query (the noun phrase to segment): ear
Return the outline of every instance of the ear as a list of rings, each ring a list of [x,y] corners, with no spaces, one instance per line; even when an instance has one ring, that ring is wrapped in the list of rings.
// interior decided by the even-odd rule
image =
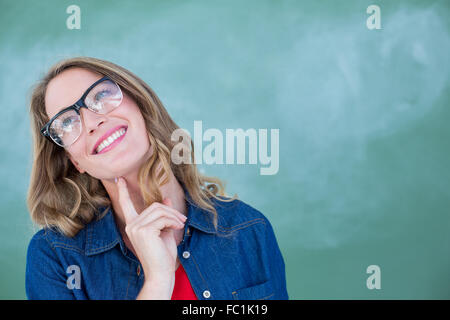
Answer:
[[[67,156],[79,172],[83,174],[84,172],[85,174],[85,170],[83,170],[79,165],[77,161],[73,159],[71,155],[67,152],[66,153]]]

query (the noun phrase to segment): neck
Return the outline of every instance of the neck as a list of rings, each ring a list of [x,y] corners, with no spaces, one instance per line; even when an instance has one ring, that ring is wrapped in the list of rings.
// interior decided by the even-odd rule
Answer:
[[[173,208],[185,215],[187,215],[187,210],[184,191],[180,184],[171,171],[169,173],[169,182],[159,188],[163,199],[168,198],[171,200]],[[137,213],[139,214],[147,208],[143,197],[140,190],[137,172],[136,172],[122,176],[126,181],[129,194]],[[117,185],[115,184],[114,179],[109,180],[101,180],[111,200],[113,209],[121,233],[125,227],[125,222],[123,212],[119,203],[119,197]]]

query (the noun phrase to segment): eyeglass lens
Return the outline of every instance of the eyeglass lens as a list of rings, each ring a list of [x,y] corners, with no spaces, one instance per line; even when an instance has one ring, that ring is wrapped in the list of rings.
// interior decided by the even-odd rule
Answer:
[[[122,93],[117,84],[109,80],[105,80],[96,85],[95,87],[90,90],[84,101],[87,107],[93,112],[101,114],[105,114],[111,111],[118,106],[119,106],[122,100]],[[49,128],[49,133],[52,139],[59,145],[63,147],[66,147],[70,145],[80,136],[82,127],[80,115],[73,109],[63,113],[53,120]]]

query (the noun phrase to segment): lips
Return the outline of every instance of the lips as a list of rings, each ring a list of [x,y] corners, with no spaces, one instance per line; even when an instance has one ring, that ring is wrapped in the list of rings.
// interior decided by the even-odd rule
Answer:
[[[118,130],[123,128],[127,129],[127,126],[123,125],[119,125],[121,126],[117,126],[109,130],[102,136],[98,139],[93,148],[91,152],[91,154],[97,154],[96,151],[97,147],[101,144],[100,143],[111,135]]]

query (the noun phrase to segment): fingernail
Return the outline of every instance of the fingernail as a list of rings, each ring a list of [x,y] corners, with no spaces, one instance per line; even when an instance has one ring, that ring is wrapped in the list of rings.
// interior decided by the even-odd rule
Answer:
[[[114,180],[115,182],[117,185],[118,180],[116,176]]]

